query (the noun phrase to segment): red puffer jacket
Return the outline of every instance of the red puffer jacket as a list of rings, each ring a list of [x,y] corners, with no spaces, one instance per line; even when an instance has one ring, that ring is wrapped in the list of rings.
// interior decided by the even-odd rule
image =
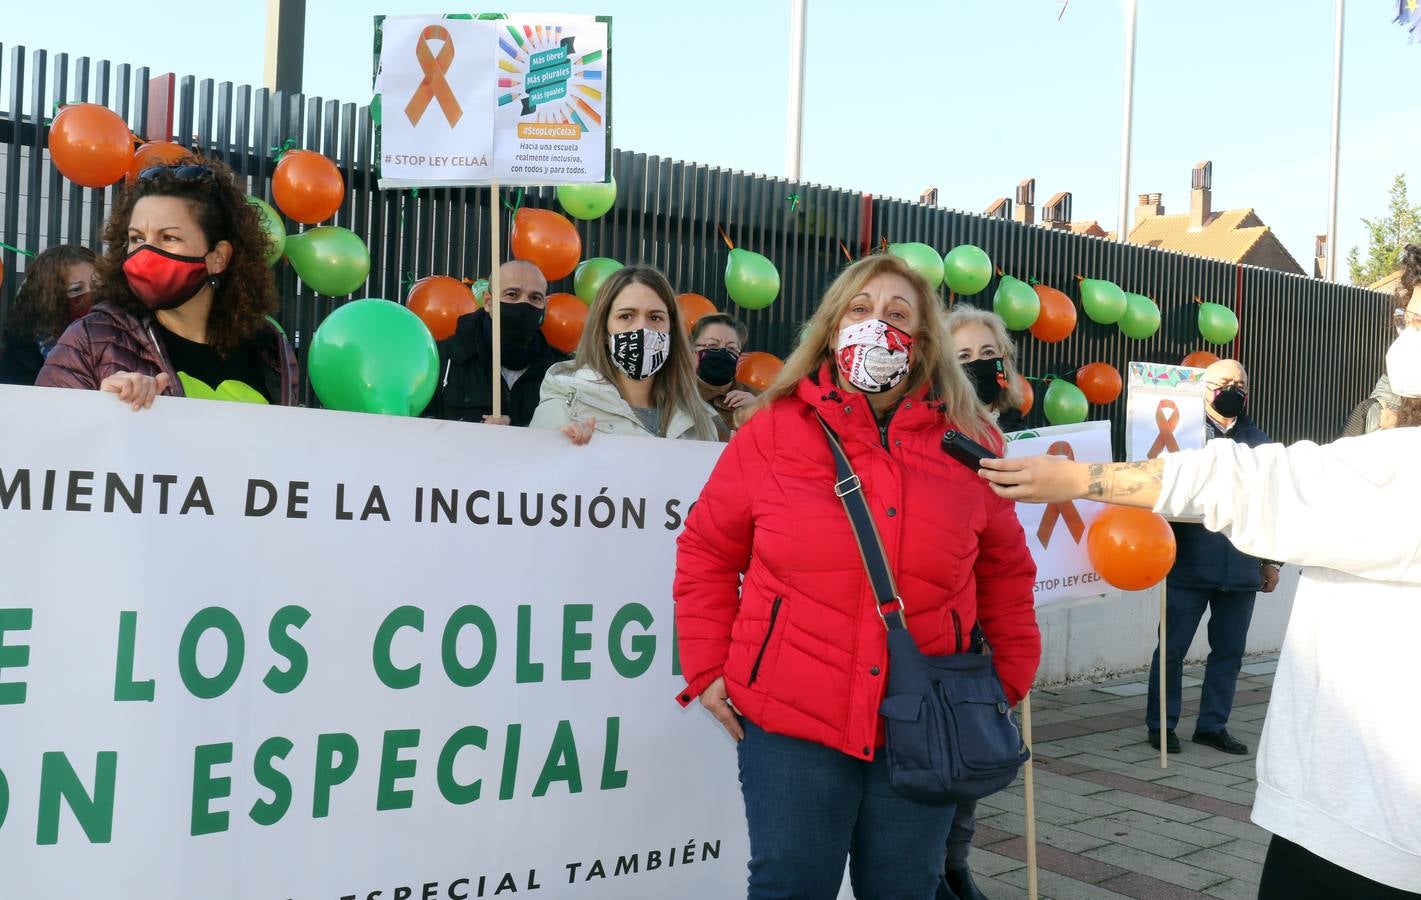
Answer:
[[[814,414],[820,412],[839,436],[861,481],[901,594],[910,631],[923,653],[939,655],[967,650],[974,622],[979,623],[994,652],[992,659],[1009,701],[1016,703],[1030,687],[1041,656],[1033,597],[1035,570],[1012,504],[995,496],[978,476],[943,453],[939,441],[948,424],[940,404],[926,400],[926,390],[904,399],[882,433],[865,396],[836,391],[826,369],[802,382],[795,394],[752,416],[721,457],[679,537],[675,593],[679,656],[689,684],[677,699],[686,706],[722,674],[735,708],[765,730],[819,743],[867,760],[881,743],[880,709],[888,664],[885,632],[845,510],[832,489],[836,480],[828,442]]]

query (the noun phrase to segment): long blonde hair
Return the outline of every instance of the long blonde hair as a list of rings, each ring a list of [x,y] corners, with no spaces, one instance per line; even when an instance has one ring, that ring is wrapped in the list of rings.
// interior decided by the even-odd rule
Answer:
[[[870,280],[879,275],[897,275],[908,281],[917,297],[918,324],[915,331],[906,390],[909,395],[927,385],[933,398],[944,404],[944,418],[965,433],[982,443],[1003,444],[999,430],[978,400],[972,383],[955,359],[955,348],[941,316],[941,303],[928,283],[897,256],[877,253],[849,265],[827,289],[817,310],[802,330],[798,348],[790,355],[777,378],[756,402],[756,411],[794,393],[802,379],[817,373],[826,362],[833,369],[839,326],[850,304]]]
[[[988,329],[1003,361],[1008,384],[998,395],[989,408],[998,413],[1008,409],[1020,408],[1025,398],[1021,387],[1020,374],[1016,364],[1017,351],[1002,319],[996,313],[959,303],[948,312],[945,318],[945,326],[955,341],[956,331],[969,324],[978,324]]]
[[[612,361],[608,345],[608,324],[614,300],[630,284],[640,284],[651,288],[663,302],[667,310],[670,329],[670,343],[667,360],[652,377],[652,398],[659,411],[660,425],[663,437],[677,409],[693,418],[696,438],[712,441],[719,437],[709,410],[700,397],[691,350],[681,323],[679,310],[671,285],[660,271],[650,266],[634,265],[622,268],[607,277],[596,296],[574,358],[576,368],[592,368],[613,386],[617,385],[616,374],[619,370]]]

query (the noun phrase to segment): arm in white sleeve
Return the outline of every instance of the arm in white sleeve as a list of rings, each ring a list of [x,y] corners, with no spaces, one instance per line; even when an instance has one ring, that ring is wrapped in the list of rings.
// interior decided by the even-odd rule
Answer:
[[[1258,557],[1336,570],[1372,580],[1421,583],[1421,530],[1418,526],[1421,476],[1421,428],[1387,430],[1322,446],[1307,442],[1287,446],[1272,444],[1252,448],[1230,441],[1213,441],[1203,449],[1167,455],[1157,512],[1168,516],[1201,516],[1206,528],[1225,534],[1241,551]]]

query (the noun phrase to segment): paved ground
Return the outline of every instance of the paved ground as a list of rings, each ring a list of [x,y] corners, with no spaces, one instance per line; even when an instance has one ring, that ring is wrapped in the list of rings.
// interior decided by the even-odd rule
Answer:
[[[1184,749],[1161,770],[1158,752],[1146,744],[1143,722],[1147,675],[1035,691],[1032,696],[1035,761],[1035,797],[1040,897],[1061,900],[1081,898],[1254,898],[1269,835],[1249,822],[1254,785],[1254,755],[1269,696],[1277,656],[1258,656],[1245,659],[1229,729],[1251,747],[1248,756],[1233,756],[1190,742],[1197,710],[1201,667],[1185,668],[1183,717],[1177,729]],[[972,866],[980,887],[993,900],[1026,897],[1024,794],[1020,779],[1011,788],[980,803]]]

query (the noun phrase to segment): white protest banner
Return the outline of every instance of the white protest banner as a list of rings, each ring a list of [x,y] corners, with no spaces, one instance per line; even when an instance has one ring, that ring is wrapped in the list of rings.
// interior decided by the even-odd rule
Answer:
[[[1069,501],[1064,503],[1042,504],[1016,503],[1016,513],[1025,533],[1028,547],[1037,566],[1037,580],[1034,590],[1036,607],[1100,594],[1109,589],[1090,562],[1085,541],[1089,529],[1104,507],[1100,504],[1088,501]],[[1046,455],[1062,456],[1081,462],[1112,462],[1113,458],[1109,422],[1096,421],[1030,430],[1008,435],[1006,458]]]
[[[1151,363],[1132,362],[1128,364],[1126,426],[1126,459],[1132,461],[1153,459],[1162,453],[1202,448],[1205,442],[1205,419],[1202,369]]]
[[[492,118],[495,107],[497,34],[488,22],[433,16],[389,16],[381,25],[381,49],[375,85],[381,100],[380,147],[381,188],[429,184],[468,185],[486,184],[494,175]]]
[[[166,398],[139,414],[99,392],[0,387],[0,539],[6,570],[0,593],[0,897],[30,900],[95,897],[159,900],[440,900],[519,895],[578,898],[728,897],[743,893],[748,850],[733,744],[703,709],[679,709],[671,595],[675,536],[722,446],[708,443],[600,436],[578,449],[556,432]]]

